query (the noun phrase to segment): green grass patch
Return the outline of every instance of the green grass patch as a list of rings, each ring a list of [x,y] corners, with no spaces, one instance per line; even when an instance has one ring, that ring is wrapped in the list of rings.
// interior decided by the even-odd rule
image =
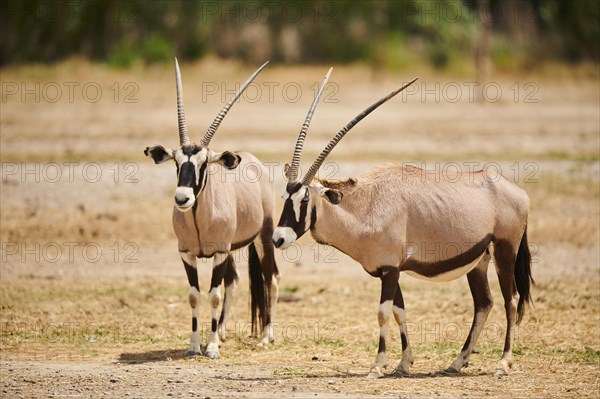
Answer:
[[[299,291],[300,289],[300,287],[296,285],[292,285],[294,286],[283,286],[280,290],[279,294],[282,295],[290,295],[295,293]]]
[[[347,346],[347,344],[345,341],[336,339],[320,338],[316,340],[315,339],[315,344],[321,346],[325,346],[331,348],[341,348]]]

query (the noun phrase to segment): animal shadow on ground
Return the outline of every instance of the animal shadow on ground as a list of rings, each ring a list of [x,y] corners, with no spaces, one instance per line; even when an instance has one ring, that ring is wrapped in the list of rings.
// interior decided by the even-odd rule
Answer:
[[[477,373],[467,373],[463,372],[457,373],[450,373],[443,370],[436,371],[428,372],[412,373],[409,375],[394,373],[385,374],[383,378],[402,378],[415,379],[438,378],[446,377],[455,378],[471,378],[489,376],[494,375],[494,372],[487,372],[481,371]]]
[[[165,361],[186,359],[185,351],[181,349],[169,349],[165,350],[158,350],[136,353],[121,353],[118,360],[121,363],[126,363],[133,364],[144,363],[161,362]]]

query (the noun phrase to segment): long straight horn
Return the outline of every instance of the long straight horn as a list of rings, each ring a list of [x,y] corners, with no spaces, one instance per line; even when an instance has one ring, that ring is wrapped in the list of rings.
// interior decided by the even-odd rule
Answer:
[[[269,61],[267,61],[252,74],[246,81],[234,96],[223,108],[215,118],[202,139],[200,145],[204,147],[208,146],[212,138],[229,110],[249,85],[261,71],[265,68]]]
[[[410,82],[377,101],[358,115],[336,134],[336,135],[329,143],[311,166],[309,170],[302,180],[302,185],[309,185],[313,179],[320,167],[326,158],[333,149],[346,134],[349,130],[373,111],[384,103],[395,96],[416,81],[419,78],[415,78]]]
[[[332,73],[333,67],[331,67],[325,76],[323,81],[312,103],[298,137],[295,147],[292,161],[287,173],[287,179],[290,181],[297,181],[298,177],[298,171],[300,160],[300,158],[306,135],[308,129],[314,112],[319,101],[321,95],[327,83],[331,73]]]
[[[181,146],[190,144],[190,141],[187,132],[183,101],[183,96],[181,79],[181,75],[177,58],[175,57],[176,86],[177,90],[177,103],[178,121],[180,144]]]

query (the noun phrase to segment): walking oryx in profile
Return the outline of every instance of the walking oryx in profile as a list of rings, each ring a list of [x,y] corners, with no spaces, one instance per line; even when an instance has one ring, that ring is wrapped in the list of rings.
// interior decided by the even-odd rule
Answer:
[[[272,187],[268,179],[268,169],[251,153],[225,151],[220,153],[209,150],[208,145],[226,114],[242,93],[267,63],[254,72],[235,95],[218,114],[199,144],[191,143],[187,133],[184,111],[180,71],[175,59],[180,148],[170,149],[159,146],[145,148],[144,153],[158,164],[173,159],[177,168],[177,186],[174,197],[173,224],[178,241],[178,249],[186,271],[189,284],[189,302],[192,309],[192,333],[188,354],[191,356],[201,354],[198,315],[200,296],[196,258],[214,257],[214,263],[208,296],[212,311],[212,323],[206,351],[207,356],[214,359],[219,357],[219,337],[225,341],[226,323],[238,277],[231,251],[249,245],[249,266],[253,331],[257,330],[258,321],[263,331],[262,343],[266,344],[273,341],[272,317],[278,294],[278,271],[275,261],[272,241],[274,204]],[[225,283],[225,295],[220,317],[217,322],[218,310],[221,301],[220,286],[223,279]],[[244,177],[226,170],[244,168]]]
[[[375,109],[404,89],[406,85],[373,104],[350,122],[332,139],[300,181],[298,177],[299,160],[307,129],[299,134],[291,165],[285,171],[288,180],[282,214],[273,238],[276,248],[286,248],[309,229],[317,242],[335,247],[359,262],[368,273],[381,279],[381,296],[378,315],[380,330],[379,349],[369,377],[380,377],[386,362],[386,336],[391,313],[400,326],[402,358],[396,370],[400,374],[408,374],[413,358],[408,339],[403,298],[398,281],[401,270],[424,280],[449,281],[466,274],[473,299],[475,312],[472,327],[459,355],[446,371],[457,372],[467,363],[493,304],[487,277],[487,269],[492,249],[506,311],[507,329],[503,354],[497,369],[497,375],[507,374],[512,360],[512,340],[514,325],[523,318],[525,304],[530,301],[531,270],[526,231],[529,199],[525,192],[499,175],[491,175],[482,171],[445,176],[442,180],[432,172],[396,163],[381,165],[356,178],[335,181],[315,178],[317,171],[331,151],[350,129]]]

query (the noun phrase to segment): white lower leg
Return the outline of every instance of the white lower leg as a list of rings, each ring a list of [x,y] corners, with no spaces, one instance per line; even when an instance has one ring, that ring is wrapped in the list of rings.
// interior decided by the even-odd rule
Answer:
[[[216,286],[211,287],[208,296],[209,302],[211,309],[211,331],[208,338],[206,353],[208,357],[215,359],[220,357],[219,350],[219,336],[217,331],[218,325],[218,309],[221,302],[221,294],[220,289],[221,281],[214,281],[210,283],[216,285]],[[216,253],[213,262],[213,275],[214,277],[215,268],[220,267],[224,267],[228,256],[226,253]]]
[[[387,332],[389,323],[389,319],[391,314],[393,301],[391,299],[380,304],[378,315],[378,320],[380,328],[380,339],[379,350],[369,375],[369,378],[376,378],[384,376],[382,370],[387,364],[387,358],[385,350]]]
[[[225,287],[225,294],[223,306],[223,319],[218,327],[218,332],[221,340],[224,341],[226,340],[226,325],[230,312],[235,292],[237,285],[236,281],[233,281],[229,286]]]
[[[206,355],[212,358],[219,358],[219,336],[217,332],[217,328],[218,308],[221,300],[220,287],[212,287],[209,293],[208,297],[211,308],[211,314],[212,318],[211,327],[211,331],[208,337],[208,339],[206,351]]]
[[[505,344],[505,350],[501,359],[498,363],[497,367],[496,376],[508,375],[511,367],[512,367],[512,338],[514,335],[514,329],[516,317],[516,304],[517,302],[516,297],[513,297],[510,305],[509,312],[507,312],[507,334]]]
[[[195,287],[190,287],[188,297],[189,302],[192,309],[192,333],[189,346],[188,353],[190,355],[201,354],[201,346],[199,322],[199,315],[200,293]]]
[[[276,278],[273,278],[270,290],[270,301],[269,306],[271,307],[267,310],[270,312],[270,320],[269,324],[265,327],[261,341],[262,344],[265,345],[269,343],[273,343],[275,341],[274,330],[274,323],[277,300],[278,300],[278,293],[279,289],[278,284],[278,277],[273,276]]]
[[[393,306],[393,313],[396,321],[399,325],[402,343],[402,358],[395,371],[404,374],[410,374],[410,367],[413,363],[413,357],[412,352],[409,341],[406,323],[406,318],[404,309],[397,306]]]
[[[459,371],[468,364],[468,359],[474,348],[480,334],[484,326],[491,308],[490,309],[482,310],[478,311],[475,317],[473,328],[473,330],[470,336],[470,342],[468,347],[460,353],[450,366],[448,371]]]

